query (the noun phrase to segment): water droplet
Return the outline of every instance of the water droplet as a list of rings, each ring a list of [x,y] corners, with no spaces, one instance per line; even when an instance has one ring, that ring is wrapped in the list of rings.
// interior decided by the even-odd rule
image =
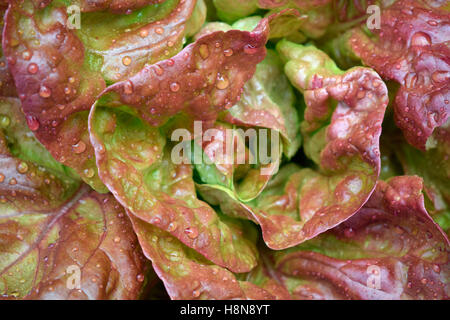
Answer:
[[[421,283],[425,285],[426,283],[427,285],[427,281],[428,282],[426,278],[422,278],[424,279],[421,279]]]
[[[433,20],[430,20],[426,22],[431,26],[436,26],[439,24],[437,22]]]
[[[35,131],[39,129],[40,125],[40,124],[37,118],[33,116],[27,116],[26,119],[28,125],[30,129],[30,130]]]
[[[64,90],[64,92],[67,96],[68,95],[71,93],[71,89],[68,87],[67,86]]]
[[[86,145],[83,141],[79,141],[77,144],[73,145],[72,144],[72,149],[74,153],[79,154],[83,153],[86,149]]]
[[[149,33],[147,29],[141,29],[139,33],[142,38],[143,38],[147,37]]]
[[[27,69],[30,74],[36,74],[38,72],[39,68],[37,65],[38,64],[32,63],[30,63]]]
[[[204,60],[208,58],[209,56],[209,50],[207,45],[205,44],[201,44],[199,48],[199,51],[200,55]]]
[[[154,70],[157,75],[160,76],[164,73],[164,71],[161,66],[157,65],[154,65]]]
[[[431,45],[432,42],[430,36],[427,34],[423,32],[418,32],[414,34],[411,39],[411,45],[414,46],[427,46]]]
[[[194,227],[189,227],[185,229],[185,233],[189,238],[194,239],[198,237],[198,230]]]
[[[26,162],[20,162],[17,166],[17,171],[21,174],[25,174],[28,170],[28,166]]]
[[[256,48],[252,45],[248,44],[244,46],[244,52],[247,54],[253,55],[254,54],[258,51],[258,48]]]
[[[5,176],[2,174],[0,174],[0,183],[1,183],[5,180]]]
[[[157,217],[156,217],[152,219],[151,222],[153,224],[159,224],[161,221],[161,219]]]
[[[22,57],[23,59],[28,61],[29,60],[31,59],[32,55],[30,51],[27,50],[22,53]]]
[[[145,276],[142,274],[138,274],[136,278],[138,282],[143,282],[145,280]]]
[[[85,168],[84,173],[87,178],[92,178],[94,175],[94,170],[91,168],[87,169],[86,170]]]
[[[52,93],[50,88],[49,88],[44,85],[40,87],[39,95],[43,98],[48,98],[50,97]]]
[[[194,290],[193,293],[193,297],[198,298],[200,295],[201,294],[199,290]]]
[[[116,243],[119,243],[121,240],[121,238],[117,236],[116,236],[113,241]]]
[[[180,88],[180,85],[178,83],[174,82],[175,83],[171,83],[170,86],[170,90],[173,92],[178,92]]]
[[[73,84],[75,82],[75,78],[73,77],[69,77],[68,79],[69,83]]]
[[[133,83],[129,80],[124,83],[124,93],[128,95],[132,94],[134,90],[133,85]]]
[[[164,33],[164,29],[160,27],[157,27],[155,30],[156,33],[160,35]]]
[[[167,230],[170,232],[172,232],[176,230],[177,229],[177,225],[176,222],[171,222],[168,226]]]
[[[0,116],[0,127],[5,128],[9,127],[10,123],[11,122],[9,117],[7,116]]]
[[[128,66],[131,64],[132,60],[129,56],[125,56],[122,60],[123,65]]]
[[[223,90],[229,87],[229,81],[227,77],[220,74],[218,74],[217,79],[216,86],[219,90]]]
[[[435,264],[433,265],[433,269],[436,273],[440,273],[441,269],[439,265]]]
[[[224,50],[224,55],[228,57],[232,56],[233,55],[233,51],[231,48],[229,49]]]

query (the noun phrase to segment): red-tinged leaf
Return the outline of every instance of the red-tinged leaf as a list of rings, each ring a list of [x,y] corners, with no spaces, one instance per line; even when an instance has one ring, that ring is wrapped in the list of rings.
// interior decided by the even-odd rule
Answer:
[[[193,14],[197,2],[193,0],[169,0],[158,5],[148,5],[127,14],[113,14],[104,10],[109,8],[113,11],[141,7],[145,2],[82,2],[84,10],[81,14],[82,28],[78,30],[69,26],[67,6],[59,1],[34,3],[29,0],[19,0],[11,3],[6,15],[3,45],[10,69],[13,75],[20,99],[30,127],[38,138],[58,161],[75,169],[82,178],[97,190],[103,192],[108,191],[98,178],[93,150],[88,138],[87,125],[88,111],[95,101],[99,93],[105,89],[107,82],[121,80],[135,73],[147,63],[152,63],[171,56],[181,49],[184,37],[194,31],[203,16],[196,14],[197,24],[189,24],[189,19]],[[157,3],[154,1],[144,1],[148,4]],[[92,5],[91,9],[87,8],[88,3]]]
[[[344,72],[338,69],[331,59],[314,47],[306,47],[283,41],[278,44],[277,49],[288,62],[285,67],[286,74],[291,81],[304,95],[306,107],[301,128],[304,140],[305,154],[318,165],[318,170],[307,168],[301,169],[289,164],[276,175],[257,198],[249,202],[242,202],[217,187],[212,190],[202,185],[197,186],[201,195],[213,205],[220,205],[224,213],[249,219],[261,225],[264,240],[269,247],[276,250],[294,246],[318,235],[348,219],[362,207],[374,190],[380,171],[379,139],[381,132],[381,124],[388,100],[386,87],[377,74],[368,68],[355,68]]]
[[[428,6],[421,1],[402,0],[383,10],[381,18],[381,28],[372,30],[373,37],[366,36],[361,30],[353,30],[349,45],[356,55],[366,64],[372,67],[385,79],[397,82],[400,86],[395,99],[395,116],[397,124],[402,130],[408,142],[419,149],[425,150],[427,141],[436,128],[443,126],[447,121],[450,110],[450,59],[450,49],[448,45],[450,38],[450,14],[444,10],[434,9]]]
[[[0,96],[7,97],[16,97],[17,94],[12,76],[7,66],[7,62],[3,54],[1,46],[2,35],[0,33]],[[7,3],[0,2],[0,29],[3,30],[4,23],[3,19],[5,12],[7,8]]]
[[[436,222],[449,234],[450,232],[450,183],[450,164],[449,160],[450,150],[450,140],[449,131],[443,128],[437,128],[430,139],[433,143],[427,151],[423,152],[414,148],[404,140],[399,129],[395,128],[394,130],[390,130],[386,136],[385,143],[393,150],[405,173],[409,175],[416,175],[421,177],[424,181],[424,192],[427,197],[425,202],[427,210]]]
[[[95,96],[105,87],[104,80],[84,64],[84,52],[83,45],[74,32],[66,28],[63,20],[67,13],[62,9],[54,9],[52,19],[44,23],[37,10],[31,8],[33,15],[26,14],[25,10],[30,9],[28,0],[11,4],[6,14],[3,45],[10,69],[13,75],[22,105],[29,127],[52,154],[55,159],[73,168],[97,188],[101,189],[102,185],[96,176],[94,155],[87,133],[87,122],[88,110],[95,100]],[[19,25],[24,26],[25,30],[20,30]]]
[[[278,171],[281,160],[282,152],[281,139],[278,133],[263,129],[248,129],[236,128],[224,123],[216,122],[216,124],[194,140],[193,145],[194,151],[186,152],[195,154],[191,158],[203,188],[218,188],[242,201],[250,201],[259,195],[273,175]],[[250,142],[246,146],[246,136]],[[266,157],[262,163],[261,159],[262,156]]]
[[[284,149],[283,151],[288,158],[292,157],[297,151],[301,142],[299,130],[299,117],[295,105],[296,100],[291,86],[287,78],[283,72],[283,65],[274,51],[269,50],[266,59],[258,65],[255,74],[246,84],[240,100],[237,104],[222,114],[221,117],[224,121],[237,125],[247,127],[259,127],[271,129],[280,133],[284,140]]]
[[[143,251],[147,258],[151,260],[154,270],[163,281],[170,298],[179,300],[206,299],[213,300],[240,299],[273,300],[277,298],[283,299],[287,298],[288,294],[285,289],[270,280],[262,283],[263,287],[248,281],[240,281],[236,275],[222,267],[215,265],[184,245],[170,234],[140,220],[133,215],[129,213],[135,231],[141,244]]]
[[[2,99],[0,103],[0,115],[2,119],[0,130],[0,297],[11,299],[17,298],[36,299],[137,299],[146,275],[147,266],[138,246],[138,242],[123,208],[117,203],[112,195],[101,195],[65,175],[61,167],[33,137],[27,128],[24,117],[14,105],[14,100]],[[23,150],[21,144],[27,147]]]
[[[227,268],[235,272],[248,272],[256,265],[257,253],[255,246],[239,225],[219,215],[206,203],[197,198],[191,165],[177,162],[171,145],[165,146],[166,142],[165,136],[158,128],[152,127],[140,119],[117,109],[94,107],[90,117],[91,140],[95,148],[100,177],[123,206],[139,219],[166,231],[186,245],[216,264]]]
[[[97,105],[113,107],[125,105],[138,113],[141,118],[152,125],[157,126],[164,124],[169,117],[182,113],[194,119],[198,119],[210,124],[214,122],[219,112],[233,106],[238,100],[245,82],[251,78],[255,71],[256,66],[264,57],[266,53],[265,45],[268,37],[268,19],[263,19],[256,29],[252,32],[233,30],[226,32],[219,31],[206,35],[189,45],[173,58],[148,66],[127,81],[120,82],[107,88],[103,93]]]
[[[146,264],[139,250],[135,235],[123,210],[111,195],[101,195],[93,191],[89,192],[85,187],[58,207],[53,208],[47,205],[45,209],[28,206],[22,202],[36,196],[36,203],[41,200],[41,194],[19,193],[14,198],[1,205],[2,211],[6,209],[10,214],[0,216],[1,242],[0,294],[5,298],[50,299],[138,299],[146,271]],[[79,280],[79,287],[71,286],[73,280],[74,286]],[[7,210],[12,207],[16,210]],[[75,278],[79,274],[81,278]]]
[[[181,50],[186,36],[196,32],[197,24],[202,24],[204,17],[194,16],[199,9],[194,10],[198,2],[200,7],[204,0],[170,0],[148,12],[143,9],[141,13],[146,19],[139,18],[139,12],[134,13],[137,22],[123,26],[120,20],[109,22],[110,14],[103,12],[87,15],[80,31],[80,38],[84,39],[86,46],[93,49],[103,60],[101,71],[104,78],[109,82],[123,81],[133,76],[146,66],[171,57]],[[191,18],[197,18],[196,24],[191,27],[189,23]],[[99,25],[98,19],[107,19],[106,23]],[[101,43],[96,38],[102,38]]]
[[[422,180],[417,177],[403,176],[394,178],[387,182],[380,181],[371,198],[359,212],[336,228],[295,248],[282,252],[273,252],[276,270],[281,273],[281,277],[292,294],[298,298],[325,299],[448,299],[449,294],[448,287],[450,268],[449,255],[450,245],[447,237],[426,212],[422,192]]]

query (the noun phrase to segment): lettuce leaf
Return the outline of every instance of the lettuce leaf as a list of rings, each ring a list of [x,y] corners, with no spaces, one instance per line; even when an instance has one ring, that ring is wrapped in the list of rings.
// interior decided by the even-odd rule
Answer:
[[[281,249],[291,247],[310,239],[338,225],[356,213],[365,203],[374,189],[380,172],[380,160],[379,139],[381,132],[381,125],[388,100],[386,87],[377,74],[369,69],[360,67],[351,69],[346,72],[339,70],[331,59],[315,47],[297,45],[284,40],[278,43],[277,50],[286,61],[285,70],[293,85],[303,93],[306,105],[301,130],[304,140],[304,152],[316,164],[317,168],[300,168],[293,164],[283,167],[256,199],[248,202],[241,201],[222,188],[198,185],[199,192],[209,202],[220,207],[223,212],[230,215],[249,219],[260,224],[265,242],[270,249]]]
[[[195,9],[201,11],[202,5],[196,6],[197,1],[191,0],[180,1],[168,0],[158,4],[153,1],[132,1],[125,3],[80,1],[82,27],[77,29],[70,26],[71,19],[68,15],[68,3],[62,0],[35,3],[29,0],[21,0],[16,2],[11,2],[5,17],[3,48],[30,128],[56,159],[60,162],[75,169],[80,176],[95,189],[101,192],[108,191],[98,177],[93,149],[90,143],[87,128],[88,112],[99,94],[106,88],[107,84],[128,78],[139,70],[146,64],[165,59],[175,54],[181,49],[185,37],[196,32],[199,24],[188,23]],[[123,10],[128,13],[118,14],[110,13]],[[197,14],[196,18],[203,16]]]
[[[0,113],[3,121],[0,133],[0,297],[8,299],[24,298],[29,299],[138,299],[149,270],[129,221],[124,210],[110,194],[102,195],[64,174],[64,168],[54,160],[29,131],[24,117],[17,108],[18,100],[1,98],[0,103]],[[18,147],[20,143],[27,145],[26,150]]]
[[[379,181],[376,190],[363,208],[355,215],[334,229],[294,248],[277,252],[271,252],[274,269],[281,274],[280,278],[295,298],[304,299],[381,299],[385,300],[398,299],[448,299],[449,263],[448,255],[449,241],[445,234],[433,221],[426,211],[421,190],[423,186],[421,178],[410,176],[398,176],[386,182]]]

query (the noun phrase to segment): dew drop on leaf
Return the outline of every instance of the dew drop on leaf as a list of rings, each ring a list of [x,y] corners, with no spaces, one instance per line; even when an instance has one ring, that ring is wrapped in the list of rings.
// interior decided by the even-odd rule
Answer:
[[[9,117],[7,116],[0,116],[0,127],[5,128],[6,128],[10,125],[10,121],[11,122]]]
[[[136,278],[138,282],[143,282],[145,278],[146,277],[142,274],[138,274]]]
[[[27,69],[30,74],[36,74],[38,72],[39,68],[37,65],[38,64],[32,63],[30,63]]]
[[[20,162],[17,167],[17,171],[21,174],[25,174],[28,170],[28,166],[26,162]]]
[[[217,77],[217,81],[216,86],[219,90],[223,90],[229,87],[229,81],[227,77],[219,74]]]
[[[27,116],[26,119],[28,126],[29,127],[31,131],[37,131],[39,129],[40,125],[40,124],[37,118],[33,116]]]
[[[180,88],[180,85],[178,83],[174,82],[175,83],[171,83],[170,86],[170,90],[173,92],[178,92]]]
[[[198,230],[194,227],[189,227],[185,229],[185,233],[189,238],[194,239],[198,237]]]
[[[52,94],[51,89],[45,86],[41,86],[39,93],[39,95],[43,98],[49,98],[51,95]]]
[[[431,45],[432,42],[430,36],[427,34],[423,32],[418,32],[414,34],[411,39],[411,45],[414,46],[427,46]]]
[[[230,47],[230,49],[223,50],[225,51],[223,52],[225,56],[229,57],[233,55],[233,51]]]
[[[72,149],[74,153],[79,154],[83,153],[86,149],[86,145],[83,141],[79,141],[78,143],[72,146]]]
[[[125,56],[122,60],[123,65],[128,66],[131,64],[132,60],[129,56]]]
[[[204,60],[208,58],[209,56],[209,50],[207,45],[205,44],[201,44],[199,48],[199,51],[200,55]]]

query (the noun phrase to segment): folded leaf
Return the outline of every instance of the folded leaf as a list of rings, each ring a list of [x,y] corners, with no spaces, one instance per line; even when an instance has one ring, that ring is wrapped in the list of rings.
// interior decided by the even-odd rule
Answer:
[[[43,2],[34,2],[30,0],[11,2],[5,18],[3,46],[29,126],[38,138],[58,161],[75,169],[84,180],[100,192],[107,192],[106,188],[98,178],[94,154],[87,131],[87,123],[88,111],[101,91],[105,89],[107,83],[127,78],[138,71],[147,63],[152,63],[170,57],[181,49],[185,36],[196,31],[188,29],[188,23],[196,5],[196,0],[168,0],[160,4],[146,5],[156,1],[122,2],[103,2],[80,1],[83,11],[80,18],[82,24],[79,28],[75,25],[66,2],[59,0]],[[126,14],[111,14],[107,9],[114,11],[127,10]],[[198,28],[196,24],[190,27]]]
[[[381,20],[381,28],[372,30],[373,35],[369,36],[359,29],[352,30],[349,45],[353,52],[367,65],[372,66],[384,79],[396,81],[400,86],[394,102],[396,123],[402,130],[408,142],[419,149],[425,150],[428,139],[437,128],[444,126],[447,121],[450,110],[450,63],[448,59],[450,52],[448,44],[450,40],[450,15],[444,10],[434,9],[423,1],[402,0],[396,1],[393,5],[382,11]]]
[[[387,182],[380,181],[371,198],[358,213],[332,230],[297,247],[278,252],[272,252],[275,270],[280,274],[280,278],[294,297],[302,299],[448,299],[449,293],[448,287],[450,267],[449,256],[450,243],[447,237],[426,212],[422,192],[422,180],[417,177],[403,176],[394,178]]]
[[[301,137],[299,131],[299,118],[298,113],[294,106],[295,104],[295,97],[288,80],[283,73],[283,67],[282,63],[274,51],[269,50],[265,59],[257,66],[255,74],[246,84],[241,98],[236,105],[229,109],[224,114],[222,119],[230,123],[247,127],[259,127],[266,128],[278,131],[282,136],[285,142],[284,152],[288,158],[292,157],[296,152],[301,142]]]
[[[165,151],[165,134],[156,126],[164,124],[170,116],[189,116],[188,129],[193,125],[192,120],[198,119],[210,124],[214,122],[219,112],[232,105],[238,100],[244,84],[253,74],[257,63],[264,59],[269,19],[264,19],[252,33],[235,30],[225,32],[216,32],[202,37],[189,45],[173,58],[146,67],[127,81],[120,82],[106,89],[97,103],[91,110],[90,121],[91,140],[95,147],[100,177],[124,207],[143,221],[153,224],[177,237],[184,244],[196,250],[210,260],[235,272],[247,272],[255,266],[256,250],[241,234],[222,219],[205,203],[196,198],[190,165],[175,164],[170,157],[172,146],[168,146]],[[178,123],[186,127],[185,120],[171,122],[172,130]],[[172,187],[166,189],[161,187],[168,184]],[[110,110],[104,107],[117,107]]]
[[[293,246],[312,238],[341,223],[357,212],[365,203],[373,191],[380,172],[380,162],[379,141],[382,120],[388,100],[386,87],[376,73],[366,68],[355,68],[343,73],[325,54],[313,47],[306,47],[285,41],[281,41],[276,48],[287,61],[285,68],[286,74],[293,84],[305,95],[306,108],[301,128],[304,139],[305,154],[318,165],[318,170],[307,168],[301,169],[292,164],[285,167],[271,180],[259,197],[249,202],[241,202],[217,187],[213,190],[198,185],[200,193],[206,200],[214,205],[219,205],[224,213],[253,220],[261,225],[264,240],[271,249],[281,249]]]
[[[401,163],[406,174],[411,175],[417,175],[423,178],[424,182],[424,191],[430,202],[426,202],[427,208],[432,216],[448,234],[450,230],[450,164],[448,156],[450,153],[450,136],[447,130],[438,128],[432,136],[435,143],[429,150],[423,152],[414,148],[401,139],[394,140],[396,154]]]
[[[213,264],[166,232],[141,220],[130,214],[134,228],[145,254],[151,261],[156,272],[163,281],[170,298],[180,300],[207,299],[211,300],[240,299],[264,300],[285,299],[290,297],[284,288],[274,281],[251,275],[249,281],[240,280],[236,275],[226,269]]]
[[[294,106],[295,102],[295,96],[287,78],[283,72],[283,65],[274,50],[269,50],[266,58],[258,64],[254,76],[243,86],[243,92],[238,102],[232,107],[218,115],[221,121],[240,126],[245,128],[232,128],[222,123],[217,123],[210,129],[215,131],[208,137],[202,137],[210,141],[201,141],[204,153],[199,156],[207,159],[201,163],[194,163],[201,182],[212,186],[224,186],[239,199],[245,201],[253,200],[263,189],[272,175],[276,173],[280,164],[282,150],[288,158],[293,156],[299,148],[301,141],[299,130],[297,111]],[[258,17],[253,17],[237,21],[231,28],[244,30],[252,30],[262,19]],[[204,35],[219,30],[225,31],[231,29],[227,24],[208,24],[199,32]],[[272,32],[272,27],[285,17],[296,16],[288,9],[275,16],[269,17],[270,31],[269,36]],[[270,161],[260,161],[260,155],[264,157],[271,157]],[[225,155],[227,159],[219,159],[219,155]],[[227,144],[234,144],[228,151]],[[272,137],[277,138],[271,142]],[[239,160],[239,156],[245,157]],[[261,128],[271,129],[269,131]]]
[[[145,224],[151,224],[169,233],[216,264],[227,268],[235,272],[247,272],[255,266],[257,257],[256,247],[246,237],[242,230],[222,218],[205,202],[198,200],[192,178],[192,166],[183,163],[177,164],[173,161],[172,146],[165,147],[166,141],[160,129],[149,125],[133,115],[114,109],[95,107],[91,110],[90,123],[91,140],[95,148],[100,177],[122,205]]]
[[[25,119],[14,104],[15,100],[2,99],[0,103],[0,114],[2,118],[0,132],[0,297],[11,299],[17,298],[36,299],[134,299],[138,298],[147,271],[147,265],[138,247],[138,243],[124,210],[111,195],[101,195],[67,176],[62,175],[61,167],[33,137],[26,127]],[[23,142],[29,148],[24,150],[16,145]],[[35,157],[37,162],[26,160]]]
[[[178,54],[172,58],[146,67],[127,81],[120,82],[109,87],[104,91],[97,105],[112,107],[124,105],[135,112],[144,120],[154,126],[164,125],[170,117],[180,114],[187,117],[191,120],[201,120],[208,124],[213,124],[219,112],[234,105],[238,100],[245,82],[251,78],[255,71],[256,65],[263,60],[266,53],[265,45],[267,40],[269,19],[263,19],[256,29],[252,32],[233,30],[226,32],[220,31],[205,35],[186,47]]]
[[[417,1],[401,0],[383,10],[381,18],[381,30],[372,30],[373,34],[368,35],[358,28],[348,32],[341,41],[349,54],[360,59],[366,64],[374,68],[385,80],[392,80],[399,84],[394,103],[395,118],[397,125],[401,128],[406,139],[412,145],[424,152],[415,151],[401,142],[402,148],[394,148],[407,174],[417,174],[424,178],[426,193],[433,203],[432,214],[440,217],[439,221],[448,229],[450,192],[447,181],[450,177],[448,162],[450,155],[450,134],[448,129],[450,106],[449,102],[450,64],[448,57],[450,53],[448,45],[450,29],[448,10],[443,7],[444,2],[436,1]]]
[[[214,126],[205,132],[201,141],[194,140],[194,155],[192,159],[201,183],[205,183],[204,188],[225,188],[225,191],[242,201],[249,201],[257,197],[267,184],[270,179],[278,170],[281,162],[282,146],[278,132],[259,128],[254,129],[236,128],[218,121]]]

